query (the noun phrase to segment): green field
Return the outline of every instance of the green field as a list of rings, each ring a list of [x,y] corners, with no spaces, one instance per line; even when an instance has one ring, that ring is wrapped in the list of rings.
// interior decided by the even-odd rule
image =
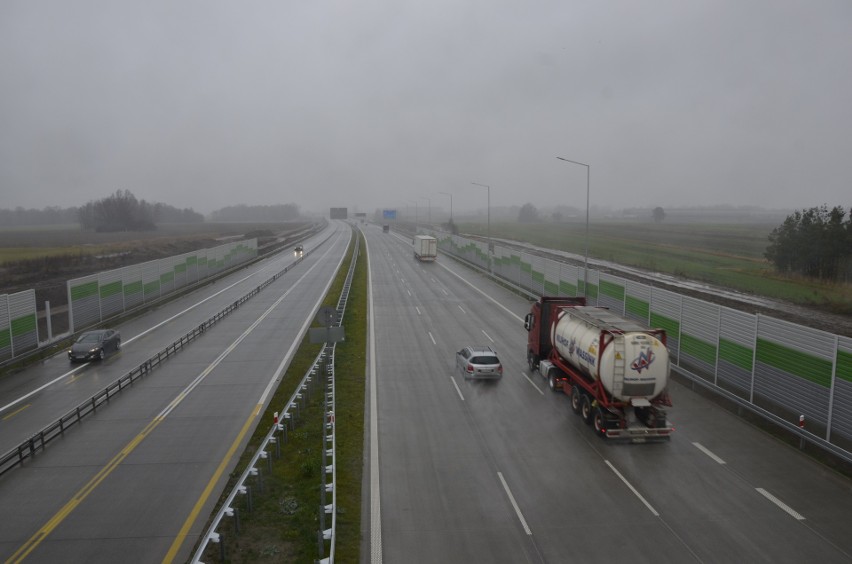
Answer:
[[[589,226],[589,257],[734,289],[744,292],[826,309],[836,313],[852,314],[852,284],[832,283],[780,276],[763,257],[774,224],[723,223],[681,223],[594,219]],[[491,222],[490,231],[492,237],[524,241],[543,247],[583,255],[585,251],[585,222],[522,224],[511,222]],[[485,236],[487,225],[467,223],[459,226],[460,232]]]

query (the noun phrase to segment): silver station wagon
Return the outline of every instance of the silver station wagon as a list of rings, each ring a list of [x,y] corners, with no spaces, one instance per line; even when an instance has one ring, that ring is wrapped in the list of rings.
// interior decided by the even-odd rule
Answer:
[[[498,379],[502,377],[503,369],[496,352],[489,346],[467,346],[456,353],[456,365],[465,378],[478,379]]]

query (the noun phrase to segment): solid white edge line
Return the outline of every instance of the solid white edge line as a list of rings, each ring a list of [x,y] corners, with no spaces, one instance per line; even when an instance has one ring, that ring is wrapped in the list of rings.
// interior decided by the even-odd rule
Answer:
[[[430,330],[428,333],[428,334],[434,346],[435,345],[437,344]]]
[[[372,271],[369,259],[367,265],[368,282],[367,287],[369,320],[369,351],[370,421],[369,425],[370,439],[370,532],[371,536],[370,545],[370,564],[381,564],[383,556],[382,551],[381,508],[378,432],[378,409],[376,367],[376,348],[374,302],[372,288]],[[364,240],[368,258],[370,255],[369,246],[365,235]]]
[[[462,313],[466,314],[466,312],[462,307],[461,305],[456,306],[461,310]]]
[[[701,451],[716,462],[722,465],[726,464],[726,462],[701,444],[697,442],[693,442],[692,444]]]
[[[623,482],[642,502],[652,513],[653,515],[658,517],[659,514],[645,499],[608,460],[605,460],[605,462],[611,469]]]
[[[46,383],[39,387],[16,399],[10,403],[0,408],[0,413],[2,413],[8,409],[26,400],[52,385],[64,379],[77,373],[90,363],[86,362],[66,373]]]
[[[801,521],[806,519],[800,514],[784,503],[777,498],[772,494],[762,488],[756,488],[756,490],[767,499],[773,503],[787,513],[796,519]]]
[[[502,309],[507,313],[519,321],[523,322],[524,318],[520,316],[478,288],[471,282],[458,273],[453,271],[447,266],[439,262],[438,265],[439,266],[457,278],[475,290],[493,302],[498,307]]]
[[[422,315],[420,310],[418,306],[415,306],[415,309],[418,315]]]
[[[482,332],[493,344],[494,340],[494,339],[489,336],[491,335],[487,335],[489,334],[484,331],[486,330],[482,330]]]
[[[539,388],[527,374],[523,372],[521,372],[521,373],[526,380],[542,395],[544,395],[544,392],[540,389]]]
[[[441,263],[437,263],[438,265],[447,270],[447,271],[491,301],[496,305],[521,322],[525,320],[517,315],[502,304],[500,303],[494,298],[486,293],[469,281],[443,264]]]
[[[527,535],[529,536],[533,535],[508,485],[501,472],[497,472],[499,478],[508,497]]]
[[[451,381],[453,384],[461,400],[461,401],[465,401],[465,399],[460,389],[453,376],[450,376]]]

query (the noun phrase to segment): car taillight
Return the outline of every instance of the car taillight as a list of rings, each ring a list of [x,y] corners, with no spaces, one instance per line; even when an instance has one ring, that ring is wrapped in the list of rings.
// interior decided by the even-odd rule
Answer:
[[[466,368],[466,371],[470,373],[472,373],[474,372],[474,368],[472,364],[468,364]]]
[[[497,370],[498,372],[498,373],[502,374],[503,370],[503,369],[502,365],[499,365]]]

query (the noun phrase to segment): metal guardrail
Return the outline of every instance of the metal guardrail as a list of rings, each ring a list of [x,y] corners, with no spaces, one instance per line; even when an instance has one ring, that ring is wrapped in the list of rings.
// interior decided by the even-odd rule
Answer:
[[[336,345],[332,345],[331,354],[332,361],[329,367],[324,409],[324,421],[322,474],[320,522],[320,530],[321,538],[319,546],[319,553],[322,564],[333,564],[335,552],[337,503],[336,496],[337,489],[336,470],[336,430],[335,407],[336,403],[335,386],[334,357],[336,350]],[[344,317],[358,256],[360,255],[360,237],[356,236],[352,259],[337,307],[337,326],[341,325]],[[329,556],[323,559],[324,550],[324,541],[329,541]],[[329,528],[325,529],[325,515],[331,515],[331,523]],[[330,504],[325,504],[327,492],[331,494],[332,499]],[[331,464],[326,464],[328,455],[331,459]],[[330,473],[332,482],[327,482]]]
[[[272,426],[245,470],[213,519],[194,554],[191,563],[201,563],[201,557],[211,543],[219,545],[220,559],[225,560],[225,535],[217,531],[225,517],[233,518],[235,531],[238,533],[240,529],[239,509],[234,502],[238,496],[245,496],[248,509],[252,509],[252,486],[248,482],[250,478],[255,477],[259,488],[262,490],[262,476],[259,465],[260,460],[267,460],[267,471],[271,472],[272,460],[268,454],[274,444],[277,459],[281,457],[280,445],[287,440],[287,430],[295,429],[295,421],[304,405],[308,401],[309,385],[313,382],[330,349],[329,345],[325,345],[315,359],[312,365],[305,374],[283,409],[280,418],[276,415]],[[282,421],[288,422],[286,426]]]
[[[334,562],[336,523],[336,435],[335,412],[335,391],[334,356],[337,345],[333,345],[326,383],[326,391],[324,401],[324,413],[323,422],[324,426],[322,456],[322,480],[321,489],[320,528],[318,541],[319,553],[321,558],[325,552],[325,540],[330,542],[329,556],[321,560],[321,564],[330,564]],[[331,515],[331,523],[329,529],[325,527],[325,515]],[[326,494],[332,495],[331,504],[326,504]],[[330,474],[332,482],[327,482]],[[327,462],[330,457],[330,464]]]
[[[852,453],[841,448],[810,432],[802,426],[798,426],[724,389],[709,382],[700,376],[692,373],[682,367],[673,365],[671,370],[690,382],[693,386],[697,384],[709,392],[725,399],[772,423],[794,435],[799,437],[800,441],[799,448],[803,448],[805,441],[812,444],[851,464],[852,464]]]
[[[52,441],[63,436],[66,431],[82,421],[87,416],[92,414],[125,388],[131,386],[137,380],[147,375],[162,363],[199,337],[232,312],[281,277],[303,258],[286,267],[225,308],[160,351],[100,391],[4,454],[0,458],[0,476],[20,465],[46,447]],[[329,240],[331,234],[311,251],[304,254],[306,257]]]
[[[271,472],[272,460],[269,455],[271,445],[275,445],[277,459],[281,458],[280,445],[282,441],[286,442],[287,429],[293,430],[298,413],[309,401],[305,393],[310,391],[309,384],[316,382],[315,376],[323,372],[324,364],[326,377],[323,423],[324,427],[321,472],[322,477],[320,519],[320,530],[318,534],[320,558],[325,553],[325,542],[329,541],[329,556],[320,560],[324,564],[333,564],[334,560],[336,528],[336,423],[334,415],[335,396],[334,379],[334,354],[336,346],[326,342],[286,404],[273,418],[273,424],[253,457],[218,511],[201,539],[191,560],[192,564],[203,564],[202,558],[210,545],[216,543],[219,547],[219,558],[224,561],[226,557],[225,535],[218,531],[225,517],[233,518],[235,531],[239,532],[239,511],[234,502],[239,496],[245,496],[248,510],[252,508],[252,486],[248,480],[253,479],[262,490],[261,460],[267,460],[267,471]],[[340,326],[344,316],[359,251],[360,239],[356,237],[352,260],[336,307],[337,317],[334,326]],[[330,528],[325,528],[325,515],[331,515]],[[332,494],[331,504],[326,504],[326,494]],[[332,482],[327,482],[330,474]],[[286,427],[281,421],[287,421]]]

